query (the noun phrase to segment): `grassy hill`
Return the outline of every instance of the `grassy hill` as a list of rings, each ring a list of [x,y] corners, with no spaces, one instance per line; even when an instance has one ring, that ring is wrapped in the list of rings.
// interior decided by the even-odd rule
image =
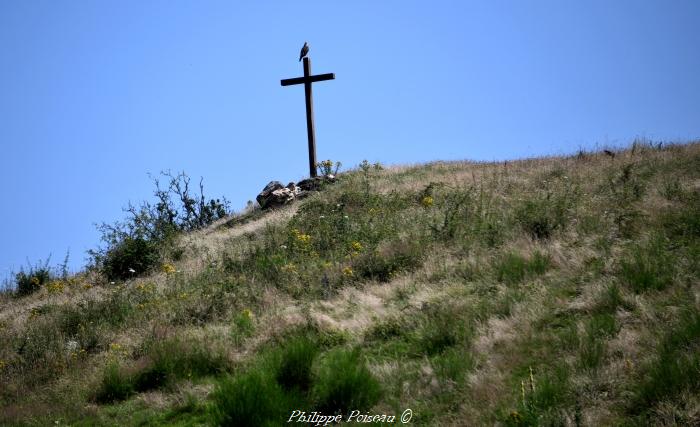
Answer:
[[[115,282],[94,271],[48,281],[35,292],[22,297],[6,292],[0,296],[0,425],[286,425],[294,410],[331,414],[359,410],[362,415],[400,415],[410,407],[413,425],[699,425],[700,416],[700,143],[662,146],[638,143],[612,157],[601,152],[495,163],[445,162],[390,168],[367,164],[338,176],[338,182],[294,204],[275,211],[255,211],[217,221],[205,229],[180,235],[159,251],[159,270],[146,276]]]

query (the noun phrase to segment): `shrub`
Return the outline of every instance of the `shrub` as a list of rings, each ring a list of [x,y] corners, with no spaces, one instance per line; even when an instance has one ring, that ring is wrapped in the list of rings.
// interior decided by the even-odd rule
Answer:
[[[288,390],[296,388],[302,391],[306,391],[310,388],[312,377],[311,373],[312,365],[319,352],[318,346],[307,337],[301,336],[292,339],[286,343],[281,352],[279,365],[276,374],[276,381],[283,387]]]
[[[139,237],[134,238],[127,237],[106,252],[102,265],[102,270],[109,280],[122,280],[149,272],[159,263],[159,254],[157,242],[147,240]]]
[[[155,204],[144,202],[138,207],[130,204],[123,210],[130,215],[125,222],[117,222],[112,225],[104,223],[98,227],[106,247],[88,251],[92,259],[93,266],[99,268],[110,279],[124,279],[147,272],[157,264],[159,256],[157,248],[167,246],[174,235],[182,231],[190,231],[204,227],[229,214],[228,201],[217,199],[206,200],[201,179],[199,184],[200,194],[192,194],[189,187],[190,179],[184,172],[174,176],[168,171],[160,174],[169,180],[168,189],[162,189],[158,179],[153,179],[156,187],[154,194],[159,201]],[[179,200],[179,207],[173,200]]]
[[[536,239],[549,239],[555,230],[564,228],[567,222],[567,210],[569,206],[569,201],[567,195],[552,198],[550,192],[543,197],[529,198],[515,209],[515,218],[525,232],[526,232]]]
[[[255,368],[237,376],[224,378],[212,394],[213,403],[211,410],[215,424],[221,426],[255,426],[278,425],[287,413],[286,399],[282,389],[270,374],[261,368]]]
[[[381,393],[380,385],[365,365],[359,350],[334,349],[328,352],[321,365],[313,390],[317,410],[326,414],[335,414],[340,413],[345,414],[350,410],[368,411],[379,400]]]
[[[23,296],[28,295],[38,290],[53,279],[53,275],[50,268],[48,266],[49,261],[48,258],[44,266],[39,263],[35,266],[30,265],[28,271],[21,270],[20,272],[15,275],[16,293],[19,296]]]

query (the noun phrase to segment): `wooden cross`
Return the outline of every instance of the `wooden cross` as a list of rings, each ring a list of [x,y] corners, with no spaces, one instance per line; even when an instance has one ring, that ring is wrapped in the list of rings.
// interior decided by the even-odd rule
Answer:
[[[317,177],[316,158],[316,154],[315,133],[313,111],[312,88],[312,83],[322,81],[335,79],[334,73],[321,74],[317,75],[311,75],[311,66],[309,57],[304,57],[303,62],[304,76],[295,78],[281,80],[281,85],[284,86],[294,85],[303,83],[305,88],[306,114],[307,130],[308,142],[310,177]]]

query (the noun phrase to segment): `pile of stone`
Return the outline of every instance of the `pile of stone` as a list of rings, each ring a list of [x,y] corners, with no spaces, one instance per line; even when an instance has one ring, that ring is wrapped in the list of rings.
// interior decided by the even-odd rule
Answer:
[[[258,195],[256,199],[261,208],[265,209],[277,207],[291,203],[296,199],[302,198],[314,191],[319,191],[324,184],[335,182],[335,176],[331,174],[322,176],[309,178],[298,182],[299,183],[290,182],[287,186],[283,186],[279,181],[272,181],[266,185],[262,191]]]

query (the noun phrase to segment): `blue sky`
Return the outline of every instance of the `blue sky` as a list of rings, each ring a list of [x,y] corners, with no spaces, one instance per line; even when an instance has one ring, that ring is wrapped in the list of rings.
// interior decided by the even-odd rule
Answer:
[[[122,206],[149,198],[154,188],[146,173],[169,169],[204,178],[208,196],[226,196],[238,210],[271,179],[287,182],[308,174],[303,87],[281,87],[278,80],[302,75],[297,53],[305,40],[310,43],[313,73],[335,72],[337,79],[314,85],[318,157],[354,166],[364,159],[394,164],[456,159],[490,160],[575,152],[578,148],[628,144],[636,135],[669,142],[700,138],[700,1],[304,1],[62,1],[8,0],[0,3],[0,276],[52,254],[52,264],[59,263],[70,248],[72,269],[83,266],[86,250],[97,246],[100,237],[93,224],[123,219]]]

